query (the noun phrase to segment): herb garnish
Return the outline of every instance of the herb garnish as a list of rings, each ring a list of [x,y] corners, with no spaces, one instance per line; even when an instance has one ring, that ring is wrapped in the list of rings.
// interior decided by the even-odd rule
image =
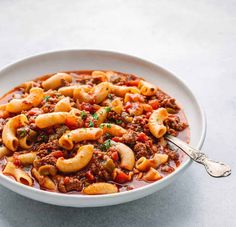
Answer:
[[[105,107],[105,110],[108,114],[111,110],[111,107]]]
[[[27,135],[27,131],[23,128],[23,129],[18,130],[18,134],[20,138],[22,138],[26,136]]]
[[[45,96],[44,98],[45,102],[48,102],[50,97],[51,96]]]
[[[118,119],[117,121],[116,119],[116,124],[120,125],[121,123],[122,125],[122,120]]]
[[[95,120],[98,120],[99,118],[97,114],[98,113],[95,113],[92,115]]]
[[[86,112],[84,111],[82,111],[81,114],[80,114],[82,119],[85,120],[87,116]]]
[[[112,141],[110,139],[106,140],[102,145],[101,143],[100,149],[103,151],[107,151],[112,145]]]
[[[89,123],[88,127],[89,126],[90,127],[94,127],[94,124],[92,120],[90,120]]]

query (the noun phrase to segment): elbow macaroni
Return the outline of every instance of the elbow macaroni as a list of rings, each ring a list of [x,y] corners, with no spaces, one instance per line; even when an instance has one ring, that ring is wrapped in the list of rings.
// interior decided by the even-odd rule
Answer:
[[[25,172],[21,169],[17,167],[12,162],[8,162],[6,166],[3,171],[3,174],[9,175],[13,176],[16,180],[18,182],[26,185],[31,186],[33,185],[33,181],[31,177]]]
[[[25,126],[28,121],[27,117],[23,114],[20,114],[8,120],[8,121],[5,125],[3,129],[2,135],[2,139],[5,146],[9,149],[13,151],[14,151],[17,149],[19,142],[18,138],[16,136],[16,129],[22,126]]]
[[[73,147],[75,142],[76,143],[86,140],[96,140],[101,137],[103,133],[102,129],[98,128],[81,128],[79,129],[73,130],[64,134],[59,140],[59,142],[60,146],[68,150],[71,150]]]
[[[58,73],[54,75],[47,79],[48,80],[43,81],[42,86],[43,88],[47,90],[52,89],[56,89],[64,85],[65,81],[70,83],[71,81],[72,83],[72,76],[66,73]]]
[[[150,83],[142,80],[140,80],[138,87],[140,89],[140,93],[143,95],[147,96],[151,96],[155,95],[157,91],[157,87]]]
[[[39,105],[43,99],[44,93],[43,94],[43,89],[34,87],[30,90],[30,94],[25,98],[21,99],[14,99],[9,102],[6,106],[6,111],[13,113],[19,113],[24,110],[28,110],[33,107],[35,107]]]
[[[91,195],[108,194],[116,193],[118,192],[118,188],[113,184],[109,183],[94,183],[84,188],[83,193],[86,194]]]
[[[156,110],[155,109],[151,115],[148,123],[150,132],[157,138],[161,138],[166,132],[166,128],[163,123],[164,120],[168,118],[168,113],[166,109],[164,108],[160,108]]]
[[[35,122],[36,126],[40,128],[45,128],[50,127],[54,125],[60,124],[64,124],[66,120],[69,115],[69,113],[65,112],[52,112],[54,113],[50,113],[42,114],[37,117],[36,116]]]
[[[134,153],[128,146],[122,143],[116,143],[115,147],[118,151],[121,161],[120,166],[121,167],[128,170],[132,170],[134,166],[135,162],[135,158]]]
[[[92,157],[93,153],[94,146],[92,145],[84,145],[79,148],[76,155],[72,158],[68,159],[60,158],[57,160],[56,165],[59,170],[64,173],[69,173],[78,171],[82,169],[88,164]]]
[[[71,106],[69,97],[66,97],[62,99],[55,105],[55,107],[54,111],[57,112],[69,112],[71,110]]]
[[[126,133],[127,133],[127,129],[126,131],[125,129],[118,125],[107,123],[103,123],[99,126],[102,128],[103,132],[103,134],[108,133],[114,136],[121,136]]]

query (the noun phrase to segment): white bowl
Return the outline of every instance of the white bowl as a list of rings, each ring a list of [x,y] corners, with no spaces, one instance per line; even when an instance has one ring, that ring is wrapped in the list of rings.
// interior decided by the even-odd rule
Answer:
[[[14,87],[28,80],[30,80],[44,74],[58,72],[58,71],[95,69],[112,70],[128,73],[136,74],[157,85],[170,95],[177,99],[178,102],[182,104],[190,126],[191,138],[191,145],[200,149],[204,141],[206,130],[206,122],[204,114],[192,92],[182,81],[171,73],[157,65],[133,56],[109,51],[87,50],[62,50],[53,52],[40,54],[22,60],[7,66],[0,71],[0,80],[1,90],[0,95],[2,95]],[[128,202],[146,196],[163,188],[169,184],[187,169],[192,161],[188,158],[185,162],[181,164],[178,169],[168,176],[156,182],[140,188],[125,192],[115,194],[90,196],[75,194],[66,194],[49,192],[26,186],[19,183],[0,173],[0,183],[4,186],[15,192],[32,199],[47,203],[64,206],[79,207],[89,207],[113,205]]]

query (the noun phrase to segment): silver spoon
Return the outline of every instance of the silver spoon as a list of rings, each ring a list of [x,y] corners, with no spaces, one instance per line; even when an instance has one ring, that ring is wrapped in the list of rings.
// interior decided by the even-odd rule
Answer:
[[[175,145],[183,151],[193,160],[205,166],[207,173],[213,177],[226,177],[230,175],[231,174],[231,170],[230,166],[223,163],[214,161],[207,158],[206,154],[203,153],[193,148],[186,143],[179,139],[173,136],[169,135],[165,136],[165,137],[167,140]]]

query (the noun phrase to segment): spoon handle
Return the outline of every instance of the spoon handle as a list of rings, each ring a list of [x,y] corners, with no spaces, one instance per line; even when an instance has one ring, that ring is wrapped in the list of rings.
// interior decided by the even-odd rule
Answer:
[[[177,146],[179,148],[187,154],[190,158],[196,162],[201,164],[204,165],[207,172],[210,176],[215,177],[225,177],[230,175],[231,174],[231,170],[230,166],[223,163],[214,161],[209,159],[208,158],[205,153],[200,152],[200,151],[193,148],[186,143],[179,139],[173,136],[169,135],[168,134],[165,138],[170,142]]]

